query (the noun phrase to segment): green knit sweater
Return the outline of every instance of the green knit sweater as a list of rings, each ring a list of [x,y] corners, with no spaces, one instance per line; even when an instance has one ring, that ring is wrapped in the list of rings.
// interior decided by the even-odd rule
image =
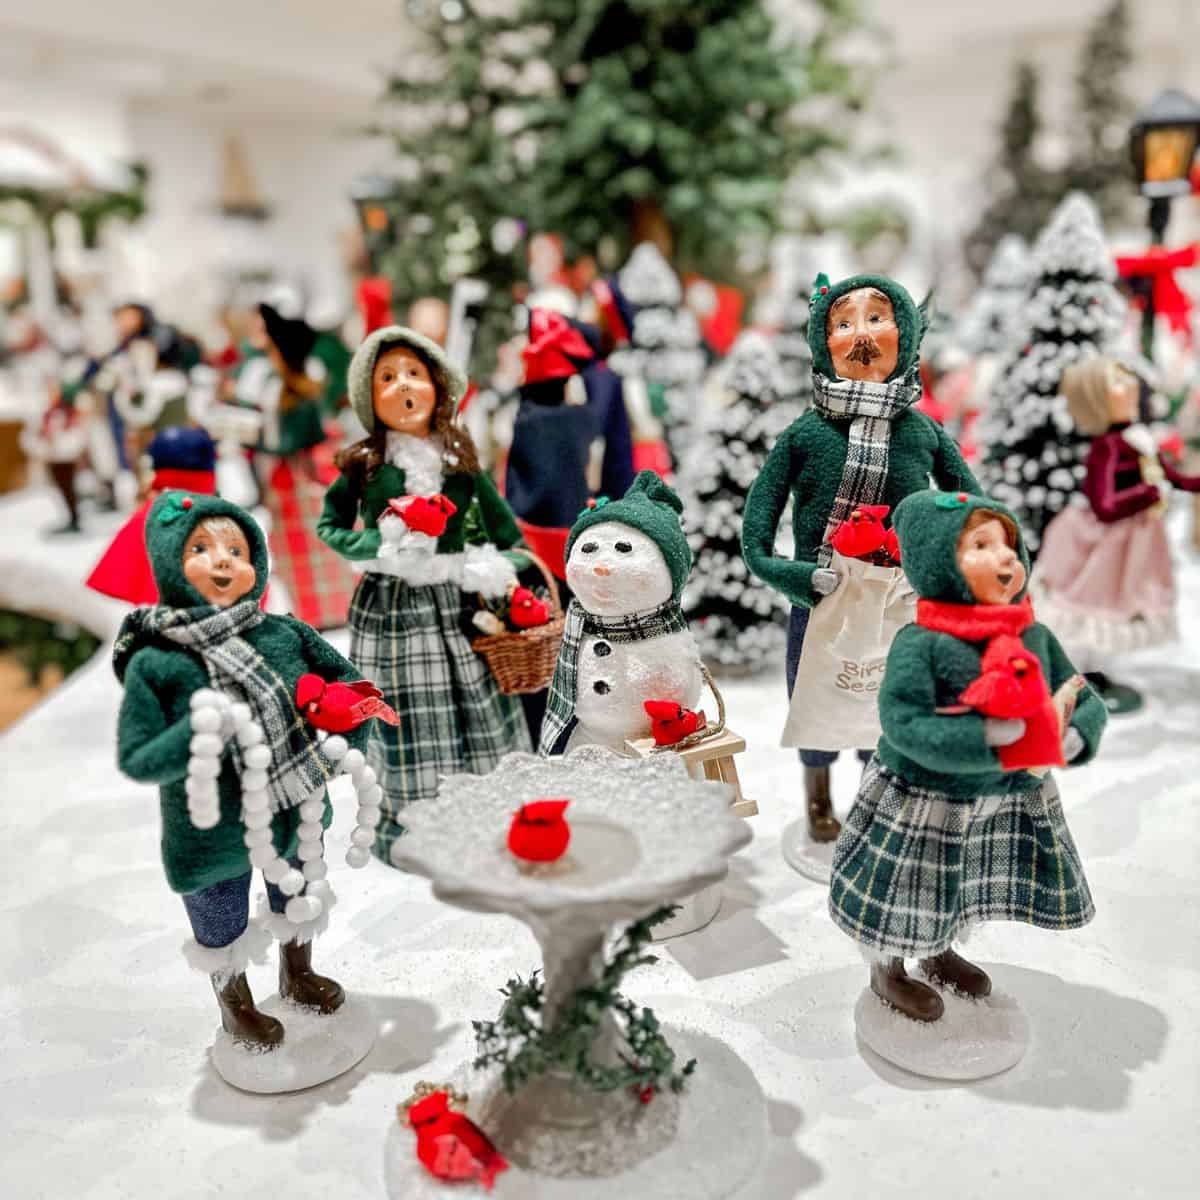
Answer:
[[[776,442],[746,500],[742,535],[743,554],[751,572],[784,594],[793,605],[810,607],[821,598],[810,587],[816,561],[846,462],[850,420],[831,420],[811,410],[794,422]],[[981,490],[953,440],[928,416],[910,407],[892,422],[884,502],[894,509],[907,494],[929,489],[931,479],[941,489],[977,493]],[[794,500],[792,523],[795,547],[794,561],[775,555],[776,532],[789,496]]]
[[[381,539],[376,523],[391,499],[405,495],[405,471],[386,462],[366,483],[359,495],[347,474],[342,474],[327,490],[317,530],[322,540],[343,557],[358,562],[378,557]],[[521,536],[512,513],[488,475],[482,472],[477,474],[454,473],[444,476],[443,492],[457,506],[437,544],[437,553],[460,553],[468,542],[485,539],[504,551],[516,545]],[[361,517],[363,528],[355,530],[355,523]]]

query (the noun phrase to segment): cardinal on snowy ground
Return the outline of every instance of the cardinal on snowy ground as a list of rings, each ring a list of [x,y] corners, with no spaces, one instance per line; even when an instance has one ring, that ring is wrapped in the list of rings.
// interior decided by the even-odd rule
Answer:
[[[487,1190],[491,1190],[497,1174],[507,1169],[509,1164],[496,1149],[484,1132],[465,1115],[450,1108],[448,1093],[437,1090],[409,1108],[408,1120],[417,1135],[417,1156],[428,1171],[437,1178],[449,1181],[477,1182]]]

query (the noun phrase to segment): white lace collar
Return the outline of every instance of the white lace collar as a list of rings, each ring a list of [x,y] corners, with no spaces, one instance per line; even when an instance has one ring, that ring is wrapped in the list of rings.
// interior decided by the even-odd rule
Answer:
[[[420,438],[390,430],[386,436],[386,461],[405,472],[405,489],[408,495],[430,496],[441,491],[444,478],[441,439],[434,436]]]
[[[1121,437],[1129,445],[1142,457],[1151,458],[1156,458],[1158,451],[1157,445],[1154,435],[1146,425],[1139,423],[1134,423],[1121,431]]]

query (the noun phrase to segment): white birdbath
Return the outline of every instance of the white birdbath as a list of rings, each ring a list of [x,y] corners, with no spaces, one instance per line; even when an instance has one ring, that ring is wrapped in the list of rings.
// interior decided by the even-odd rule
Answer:
[[[444,780],[437,796],[405,809],[406,834],[392,848],[395,865],[430,878],[436,897],[461,908],[512,915],[530,926],[542,949],[544,990],[541,1025],[547,1030],[578,989],[596,980],[603,967],[605,938],[614,925],[627,924],[723,879],[730,856],[752,838],[748,825],[730,812],[726,786],[691,779],[675,755],[631,759],[588,745],[556,760],[511,754],[488,776],[453,775]],[[469,1112],[513,1166],[497,1178],[495,1195],[527,1198],[629,1194],[716,1199],[736,1192],[754,1174],[765,1140],[765,1100],[747,1067],[727,1046],[701,1035],[670,1030],[679,1068],[694,1054],[699,1064],[679,1096],[664,1088],[646,1105],[627,1088],[602,1093],[579,1083],[567,1072],[547,1071],[508,1093],[497,1071],[459,1075],[454,1084],[470,1094]],[[570,798],[571,843],[563,860],[533,868],[519,862],[505,846],[512,815],[523,803],[546,798]],[[388,1144],[387,1171],[390,1194],[408,1198],[443,1194],[444,1185],[427,1175],[415,1157],[413,1134],[397,1125]],[[602,1022],[590,1049],[593,1063],[616,1064],[624,1043],[616,1022]],[[742,1136],[730,1138],[727,1123],[737,1124]],[[670,1180],[688,1181],[686,1190],[674,1191]]]

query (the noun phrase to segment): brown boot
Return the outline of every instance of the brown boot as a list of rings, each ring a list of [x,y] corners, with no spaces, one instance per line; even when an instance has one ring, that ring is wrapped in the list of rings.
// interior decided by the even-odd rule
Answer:
[[[836,841],[842,827],[833,814],[830,792],[830,768],[826,766],[804,766],[804,774],[809,832],[811,840],[818,843],[827,843]]]
[[[983,970],[963,958],[952,949],[948,949],[939,955],[921,960],[919,964],[921,971],[933,982],[945,987],[949,987],[966,996],[973,998],[982,998],[988,996],[992,989],[991,980]]]
[[[272,1049],[283,1042],[285,1034],[284,1026],[278,1019],[257,1010],[244,972],[227,979],[218,975],[212,975],[212,985],[220,1007],[223,1029],[237,1041],[253,1047]]]
[[[344,991],[338,983],[331,979],[318,975],[311,969],[312,942],[298,943],[294,941],[280,944],[279,995],[299,1005],[316,1009],[323,1014],[331,1014],[341,1007],[345,999]]]
[[[937,992],[926,984],[907,976],[903,958],[893,957],[885,963],[874,963],[871,968],[871,987],[877,996],[906,1016],[921,1022],[932,1022],[938,1020],[944,1013],[944,1004]]]

